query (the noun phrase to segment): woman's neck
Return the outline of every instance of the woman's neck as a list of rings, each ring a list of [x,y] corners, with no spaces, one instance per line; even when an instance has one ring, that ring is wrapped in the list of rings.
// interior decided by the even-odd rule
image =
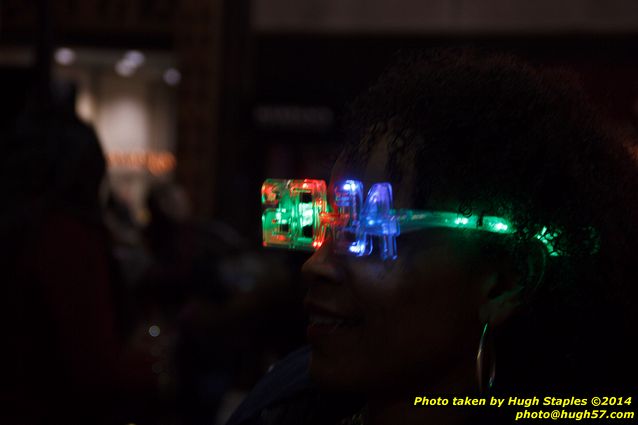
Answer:
[[[469,411],[465,408],[452,405],[452,398],[469,396],[474,395],[476,388],[472,379],[475,372],[472,363],[466,363],[455,368],[452,372],[437,383],[427,385],[423,383],[424,390],[401,397],[387,392],[369,397],[364,416],[366,425],[394,425],[398,423],[409,425],[415,424],[424,425],[432,424],[439,425],[453,425],[465,423],[469,418]],[[441,396],[449,401],[446,405],[415,405],[415,397],[426,397],[434,399],[443,394],[447,394],[447,397]]]

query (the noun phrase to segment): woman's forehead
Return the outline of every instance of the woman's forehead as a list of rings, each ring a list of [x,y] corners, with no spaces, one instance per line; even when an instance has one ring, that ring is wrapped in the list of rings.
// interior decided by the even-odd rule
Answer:
[[[330,181],[331,189],[336,182],[348,179],[360,180],[367,191],[375,183],[387,182],[392,184],[395,208],[413,208],[413,196],[415,180],[414,163],[406,158],[392,158],[389,147],[390,134],[384,134],[375,138],[366,153],[361,152],[359,156],[342,154],[336,162],[332,170]],[[401,167],[401,173],[389,173],[391,162]]]
[[[335,183],[349,179],[358,180],[363,183],[365,194],[374,183],[388,182],[392,184],[393,194],[393,208],[428,209],[451,211],[456,211],[460,208],[459,198],[444,187],[433,187],[426,181],[421,181],[417,170],[416,155],[410,148],[398,150],[392,148],[398,144],[405,146],[407,142],[395,134],[390,132],[371,137],[368,143],[358,152],[342,153],[334,165],[330,176],[330,194]],[[418,184],[428,186],[428,199],[415,199]]]
[[[365,185],[389,180],[387,172],[386,172],[389,159],[388,153],[384,143],[381,141],[374,144],[371,151],[367,152],[360,151],[353,155],[340,155],[333,167],[331,175],[331,180],[335,180],[354,179],[362,181]]]

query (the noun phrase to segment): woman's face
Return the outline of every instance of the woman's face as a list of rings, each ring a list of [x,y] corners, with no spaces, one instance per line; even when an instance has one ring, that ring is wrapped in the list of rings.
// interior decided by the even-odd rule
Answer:
[[[303,271],[309,285],[305,303],[310,319],[308,338],[312,348],[310,369],[312,377],[321,384],[332,389],[370,393],[412,391],[455,391],[471,389],[475,378],[475,357],[481,330],[479,311],[487,296],[491,272],[478,261],[475,245],[468,234],[450,229],[429,229],[399,236],[397,242],[399,255],[396,260],[383,262],[377,255],[356,258],[333,253],[331,238],[304,264]],[[391,181],[385,172],[388,159],[386,138],[381,138],[376,144],[366,164],[356,167],[339,160],[332,171],[331,183],[348,178],[362,180],[367,191],[372,183],[388,181],[393,184],[394,208],[415,208],[411,200],[411,165],[405,165],[402,182]],[[456,211],[458,206],[453,199],[432,206],[440,210]]]

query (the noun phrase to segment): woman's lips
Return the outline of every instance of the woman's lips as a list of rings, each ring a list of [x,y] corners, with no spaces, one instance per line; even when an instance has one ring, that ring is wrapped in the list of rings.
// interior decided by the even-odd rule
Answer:
[[[353,315],[337,312],[312,303],[306,303],[306,308],[309,318],[309,324],[307,328],[307,336],[310,342],[312,342],[322,337],[337,333],[348,331],[362,323],[361,319]]]
[[[338,317],[322,315],[320,314],[312,314],[308,316],[310,325],[319,325],[342,326],[344,325],[349,326],[356,324],[357,320],[353,319],[338,318]]]

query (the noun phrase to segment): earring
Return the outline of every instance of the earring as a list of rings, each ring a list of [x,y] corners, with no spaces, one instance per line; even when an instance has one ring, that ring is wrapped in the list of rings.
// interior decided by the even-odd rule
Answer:
[[[488,322],[486,322],[483,329],[478,348],[476,360],[478,385],[480,393],[491,390],[494,384],[495,376],[495,356],[492,337],[491,339],[491,332],[488,332]],[[485,357],[489,357],[489,370],[488,375],[487,388],[484,387],[484,380],[486,376],[485,370],[487,361]]]

